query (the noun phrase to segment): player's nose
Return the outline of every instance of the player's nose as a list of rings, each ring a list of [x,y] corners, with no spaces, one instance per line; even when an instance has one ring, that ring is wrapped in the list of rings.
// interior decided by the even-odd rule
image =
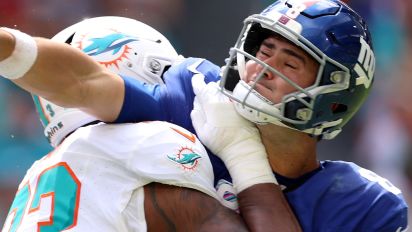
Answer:
[[[275,78],[276,74],[269,70],[269,67],[266,67],[262,65],[258,65],[256,72],[260,74],[257,76],[261,76],[261,79],[268,80],[273,80]]]
[[[273,80],[275,75],[274,73],[268,70],[266,70],[263,74],[264,79],[269,80]]]

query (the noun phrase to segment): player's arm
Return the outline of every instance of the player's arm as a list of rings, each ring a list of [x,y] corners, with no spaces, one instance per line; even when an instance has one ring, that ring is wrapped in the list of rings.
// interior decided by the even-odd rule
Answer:
[[[116,119],[121,109],[124,97],[124,84],[122,78],[110,72],[91,58],[78,49],[65,44],[42,38],[33,38],[27,35],[0,29],[0,75],[11,80],[20,87],[32,93],[40,96],[54,103],[64,107],[79,108],[91,114],[104,121],[112,121]],[[110,110],[107,110],[106,106],[110,106]]]
[[[156,183],[152,183],[144,187],[145,200],[144,202],[146,222],[148,227],[148,231],[237,231],[247,231],[246,226],[238,214],[222,205],[215,199],[203,193],[192,189],[160,184]]]
[[[220,91],[217,83],[212,82],[205,85],[203,74],[197,74],[192,77],[193,89],[196,95],[194,103],[194,108],[191,114],[193,125],[201,142],[223,160],[232,178],[234,187],[238,194],[239,210],[248,227],[252,231],[301,231],[300,226],[293,212],[287,202],[269,164],[265,148],[262,143],[259,132],[254,124],[240,116],[235,110],[232,102],[225,96]]]
[[[263,183],[261,184],[256,184],[241,191],[238,195],[239,210],[244,220],[251,231],[301,231],[300,226],[279,185],[268,183]]]

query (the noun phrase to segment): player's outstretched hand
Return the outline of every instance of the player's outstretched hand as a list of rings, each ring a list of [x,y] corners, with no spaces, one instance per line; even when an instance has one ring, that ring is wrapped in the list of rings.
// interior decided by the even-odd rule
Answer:
[[[223,160],[232,177],[234,186],[238,193],[249,187],[256,184],[267,183],[277,183],[268,161],[265,149],[261,141],[259,132],[255,125],[241,116],[237,113],[233,103],[220,90],[218,83],[212,82],[205,84],[203,74],[197,72],[192,79],[192,83],[195,95],[194,108],[191,114],[192,122],[198,136],[202,143]]]

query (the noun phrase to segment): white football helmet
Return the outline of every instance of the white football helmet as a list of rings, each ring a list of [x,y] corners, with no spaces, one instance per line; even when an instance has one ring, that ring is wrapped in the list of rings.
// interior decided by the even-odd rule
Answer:
[[[52,39],[53,40],[70,44],[80,49],[113,72],[120,75],[134,78],[145,83],[154,84],[164,84],[162,77],[163,74],[179,56],[167,38],[153,28],[143,23],[136,20],[122,17],[110,16],[106,16],[87,19],[73,25],[56,34]],[[58,146],[66,136],[78,128],[87,124],[98,121],[98,119],[75,108],[62,108],[38,96],[33,95],[34,102],[41,121],[45,129],[44,133],[53,147]]]

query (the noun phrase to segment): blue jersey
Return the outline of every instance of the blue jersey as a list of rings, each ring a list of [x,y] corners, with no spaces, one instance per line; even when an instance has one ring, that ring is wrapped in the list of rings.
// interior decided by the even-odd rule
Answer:
[[[391,231],[404,230],[407,226],[407,206],[399,190],[383,178],[368,170],[359,167],[352,163],[333,161],[323,161],[318,169],[297,179],[290,179],[277,175],[278,182],[286,188],[285,193],[288,201],[295,213],[304,231]],[[124,104],[120,115],[116,122],[135,122],[151,120],[164,120],[179,125],[195,133],[191,121],[190,114],[193,107],[194,94],[191,81],[194,72],[200,72],[204,74],[206,83],[219,80],[220,68],[205,59],[189,58],[180,64],[172,66],[163,76],[166,85],[146,85],[125,76],[125,83],[126,91]],[[209,152],[215,175],[215,184],[222,179],[231,182],[230,175],[220,159]]]
[[[339,161],[325,161],[321,163],[321,167],[296,188],[286,191],[286,196],[290,205],[296,213],[296,215],[304,231],[330,231],[336,232],[340,231],[344,232],[349,231],[403,231],[407,226],[407,206],[403,198],[399,189],[394,186],[387,180],[368,170],[351,163]]]

